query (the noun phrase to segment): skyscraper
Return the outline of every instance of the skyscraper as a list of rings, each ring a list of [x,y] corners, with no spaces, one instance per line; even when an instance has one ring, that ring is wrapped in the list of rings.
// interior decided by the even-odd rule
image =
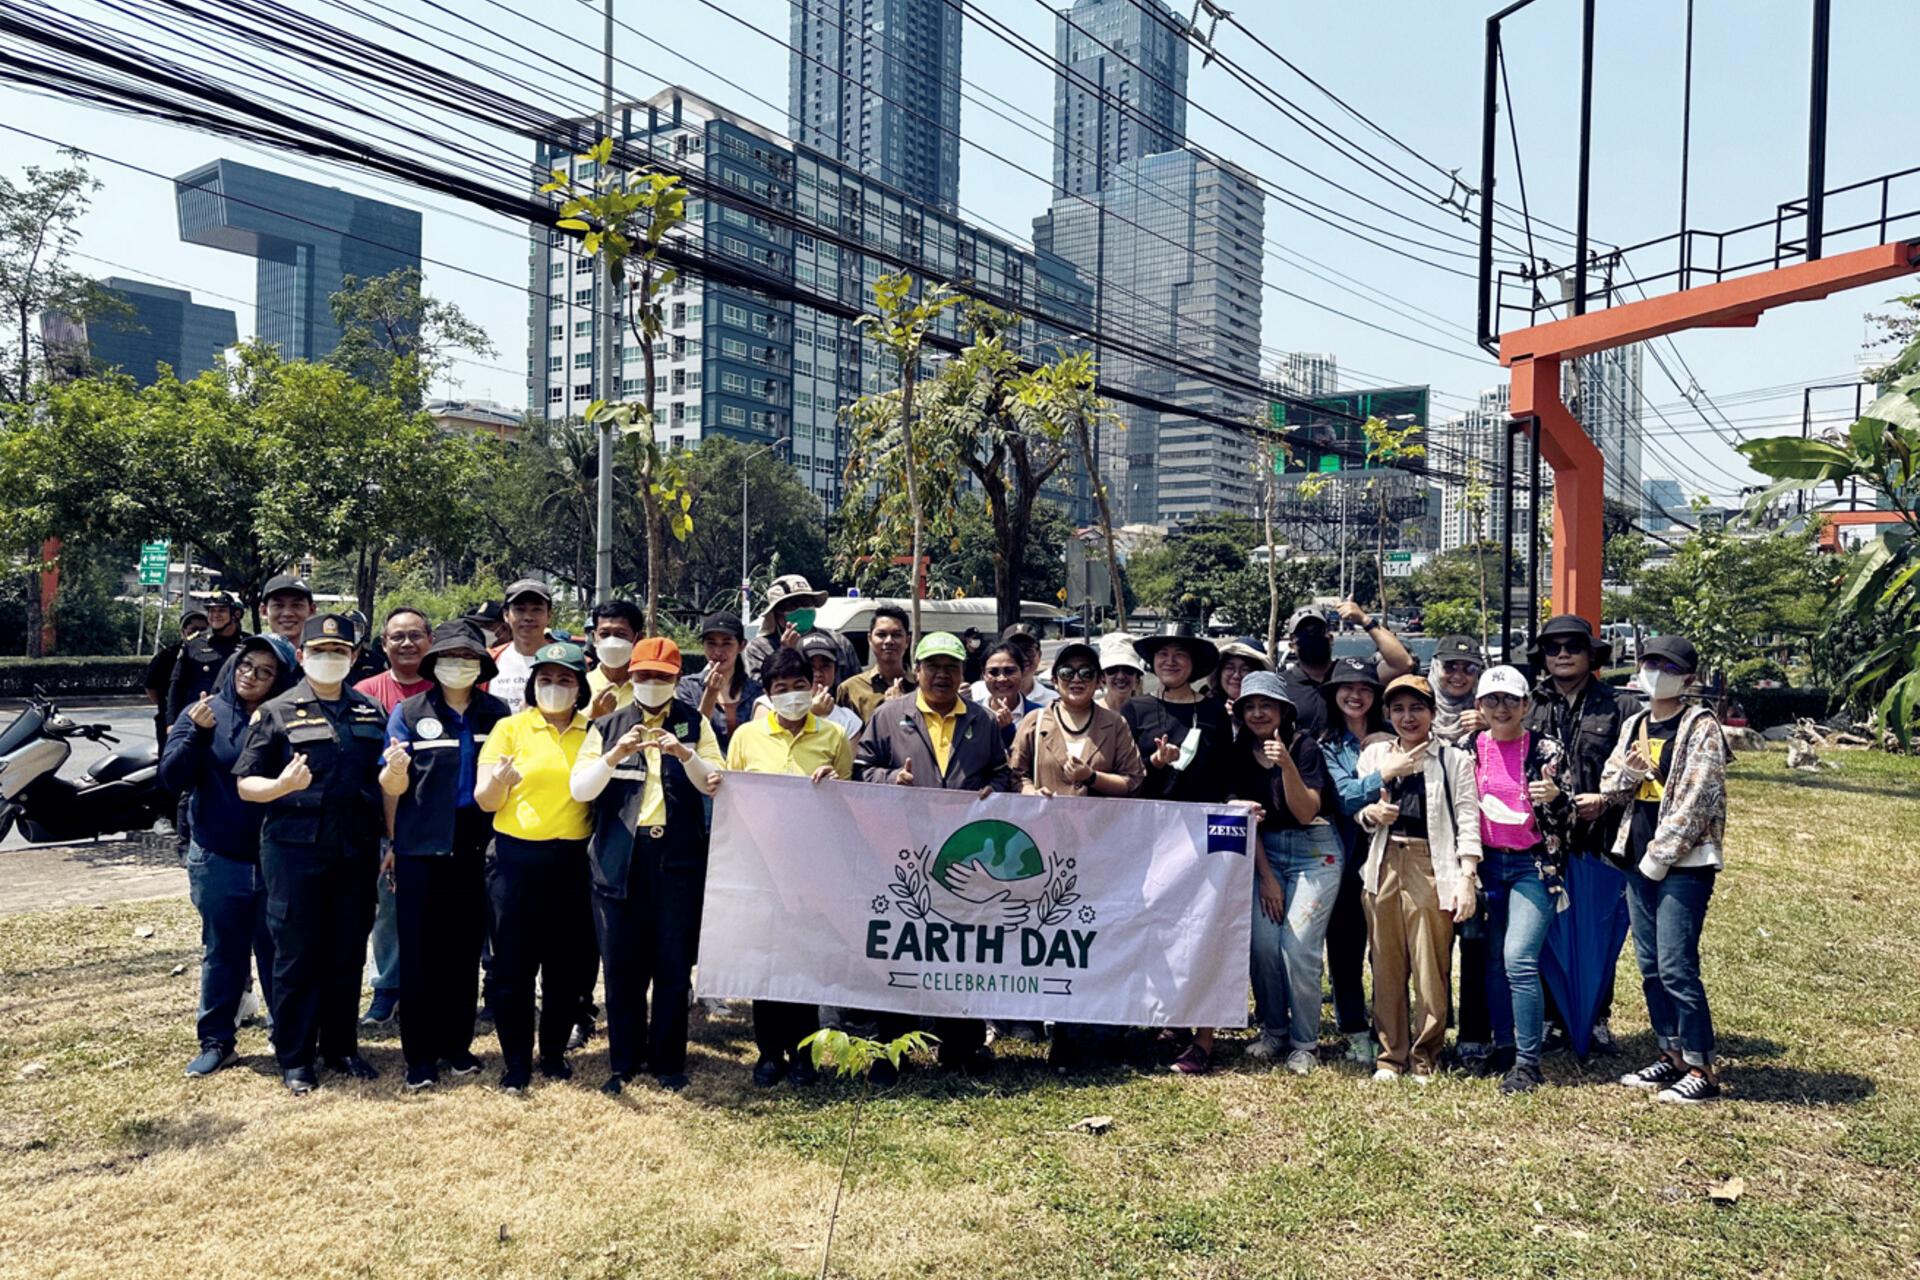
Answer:
[[[1337,357],[1329,353],[1287,352],[1277,359],[1269,377],[1274,389],[1286,395],[1308,398],[1332,395],[1339,387]]]
[[[420,212],[222,158],[175,179],[181,239],[256,258],[256,333],[277,346],[283,359],[319,360],[332,353],[341,335],[331,316],[330,301],[349,275],[362,280],[421,265],[421,219]]]
[[[108,277],[99,284],[131,309],[131,315],[87,320],[51,313],[41,316],[42,334],[50,355],[58,351],[57,363],[64,368],[99,371],[116,370],[126,374],[142,387],[157,381],[157,365],[167,363],[180,381],[187,381],[214,365],[238,337],[234,311],[194,303],[188,291],[121,277]]]
[[[1051,210],[1035,221],[1035,249],[1056,254],[1096,284],[1099,330],[1146,354],[1109,349],[1100,351],[1103,382],[1192,409],[1234,418],[1258,409],[1255,396],[1235,396],[1203,374],[1172,367],[1158,355],[1244,383],[1257,383],[1261,317],[1262,193],[1252,178],[1232,166],[1184,149],[1127,161],[1114,169],[1108,189],[1096,195],[1057,197]],[[1118,408],[1125,432],[1102,448],[1102,473],[1128,523],[1172,523],[1212,510],[1252,511],[1255,486],[1245,434],[1179,411],[1161,411],[1121,403]]]
[[[1126,163],[1181,147],[1185,140],[1187,49],[1182,20],[1167,9],[1164,0],[1079,0],[1056,21],[1056,58],[1065,68],[1056,75],[1053,177],[1056,193],[1085,195],[1103,191]]]
[[[1589,354],[1562,367],[1571,371],[1563,379],[1563,396],[1605,459],[1605,496],[1635,510],[1642,508],[1642,457],[1644,436],[1642,387],[1643,347],[1637,343]]]
[[[942,0],[792,0],[788,122],[795,141],[950,214],[956,211],[958,193],[962,17],[959,7]]]
[[[1657,477],[1645,481],[1642,511],[1642,524],[1647,531],[1664,533],[1673,529],[1677,522],[1674,516],[1686,514],[1689,509],[1684,492],[1679,482],[1671,478]]]

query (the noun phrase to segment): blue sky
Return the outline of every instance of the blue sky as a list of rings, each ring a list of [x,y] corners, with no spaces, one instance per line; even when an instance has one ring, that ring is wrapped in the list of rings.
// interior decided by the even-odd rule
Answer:
[[[1267,282],[1447,349],[1443,353],[1267,291],[1263,341],[1269,348],[1336,352],[1348,385],[1431,383],[1438,415],[1501,379],[1501,371],[1472,349],[1473,284],[1346,235],[1269,201]],[[1238,19],[1307,72],[1440,166],[1477,176],[1484,0],[1387,0],[1316,6],[1242,0]],[[1720,229],[1765,219],[1804,188],[1809,0],[1697,0],[1690,225]],[[1677,224],[1682,0],[1611,0],[1599,8],[1593,232],[1625,244],[1670,234]],[[426,256],[518,283],[525,279],[524,232],[514,224],[366,175],[259,152],[182,130],[0,89],[0,119],[171,174],[225,154],[423,208]],[[617,2],[616,13],[648,34],[617,33],[616,93],[639,98],[676,82],[784,131],[788,51],[724,14],[786,37],[786,0]],[[1398,191],[1325,147],[1197,55],[1189,81],[1189,137],[1291,192],[1434,243],[1464,250],[1473,228]],[[1017,124],[970,100],[962,111],[961,186],[965,215],[1025,238],[1046,200],[1049,165],[1053,80],[1029,58],[969,21],[963,41],[966,88]],[[1677,340],[1690,369],[1741,432],[1767,434],[1798,423],[1800,395],[1739,402],[1739,392],[1850,375],[1868,330],[1861,315],[1899,290],[1887,285],[1778,311],[1754,330],[1692,333]],[[1530,206],[1538,218],[1572,226],[1579,6],[1576,0],[1540,0],[1509,23],[1508,51]],[[1887,90],[1863,73],[1920,31],[1911,0],[1850,0],[1835,7],[1829,186],[1917,163],[1911,130],[1887,118]],[[168,184],[97,161],[106,186],[84,224],[83,251],[119,266],[82,260],[82,268],[173,280],[203,295],[252,296],[251,261],[178,241]],[[566,36],[598,45],[598,3],[468,0],[459,11],[499,32],[487,37],[416,0],[383,0],[428,42],[473,33],[495,50],[596,72],[600,63]],[[498,359],[457,368],[460,395],[523,403],[525,293],[429,264],[428,288],[460,305],[495,337]],[[1736,456],[1649,361],[1644,390],[1671,425],[1650,414],[1646,475],[1675,475],[1687,490],[1730,489],[1749,477]],[[1250,74],[1423,182],[1445,180],[1351,119],[1235,29],[1220,27],[1218,47]],[[981,7],[1051,53],[1054,18],[1040,0],[984,0]],[[598,105],[586,83],[557,71],[541,86],[584,110]],[[49,159],[49,148],[9,136],[6,165]],[[1431,226],[1421,231],[1336,189],[1330,180]],[[1503,134],[1501,199],[1520,203]],[[324,0],[297,0],[301,9],[332,21],[353,21]],[[1920,207],[1920,182],[1909,181],[1895,207]],[[446,56],[386,33],[379,37],[424,57]],[[1270,151],[1205,115],[1203,107],[1239,125]],[[240,303],[242,333],[251,330],[251,307]],[[101,16],[84,2],[62,8]]]

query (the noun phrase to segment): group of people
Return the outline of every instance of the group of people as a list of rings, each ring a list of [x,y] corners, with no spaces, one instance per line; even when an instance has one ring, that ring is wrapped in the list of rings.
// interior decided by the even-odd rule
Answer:
[[[1381,1081],[1433,1078],[1452,1022],[1461,1069],[1501,1075],[1506,1093],[1537,1089],[1551,1025],[1577,1025],[1601,1051],[1618,1051],[1609,1031],[1611,959],[1594,1008],[1556,1009],[1540,973],[1557,913],[1629,914],[1659,1057],[1621,1081],[1682,1103],[1715,1097],[1712,1027],[1698,965],[1700,927],[1723,854],[1725,744],[1711,713],[1682,698],[1698,661],[1685,639],[1662,636],[1645,647],[1633,696],[1596,678],[1606,650],[1582,618],[1555,617],[1539,635],[1537,686],[1463,636],[1443,639],[1424,677],[1404,643],[1356,604],[1294,614],[1283,666],[1251,642],[1215,643],[1176,623],[1155,636],[1065,643],[1043,667],[1040,639],[1022,625],[983,643],[936,631],[913,640],[904,610],[874,610],[863,665],[848,638],[814,625],[826,595],[792,574],[775,581],[755,635],[726,613],[698,624],[705,668],[688,675],[673,641],[643,635],[643,615],[627,600],[597,605],[584,645],[554,631],[549,589],[524,579],[487,609],[433,626],[417,609],[391,609],[379,636],[388,669],[353,679],[366,648],[361,619],[313,612],[311,592],[293,578],[270,583],[269,635],[240,635],[236,605],[217,599],[176,665],[161,776],[181,793],[193,898],[204,923],[198,1054],[187,1073],[206,1076],[233,1061],[238,1010],[256,960],[286,1087],[305,1094],[325,1071],[366,1079],[378,1073],[359,1051],[359,991],[371,934],[377,993],[398,1016],[409,1089],[478,1071],[477,1016],[492,1014],[506,1092],[572,1075],[568,1059],[594,1034],[595,988],[603,980],[610,1094],[648,1073],[666,1089],[683,1087],[713,798],[734,771],[980,792],[1247,803],[1258,833],[1250,967],[1257,1035],[1244,1052],[1306,1074],[1319,1066],[1323,973],[1348,1054]],[[799,1043],[829,1016],[897,1036],[913,1018],[756,1000],[754,1083],[807,1085],[815,1072]],[[990,1073],[994,1033],[1038,1037],[1045,1029],[945,1018],[935,1022],[940,1066]],[[1114,1050],[1117,1028],[1054,1024],[1048,1060],[1063,1072]],[[1174,1071],[1204,1075],[1217,1059],[1212,1029],[1171,1032]],[[1335,659],[1332,640],[1340,621],[1367,631],[1375,656]],[[1461,996],[1451,998],[1455,941]]]

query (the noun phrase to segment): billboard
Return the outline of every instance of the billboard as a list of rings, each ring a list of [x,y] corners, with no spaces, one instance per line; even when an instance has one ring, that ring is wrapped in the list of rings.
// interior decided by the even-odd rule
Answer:
[[[1284,430],[1293,454],[1285,469],[1290,472],[1328,472],[1365,469],[1366,444],[1361,423],[1373,416],[1403,425],[1412,421],[1424,429],[1417,441],[1426,443],[1424,430],[1429,421],[1429,387],[1419,386],[1348,391],[1287,402],[1270,402],[1270,424]],[[1406,460],[1402,468],[1426,469],[1424,457]]]

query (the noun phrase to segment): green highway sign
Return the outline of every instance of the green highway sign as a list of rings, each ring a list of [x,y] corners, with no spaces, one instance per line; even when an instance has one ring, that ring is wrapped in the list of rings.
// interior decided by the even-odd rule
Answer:
[[[140,581],[142,585],[163,585],[167,578],[170,561],[170,544],[165,542],[151,542],[142,545],[139,566]]]

